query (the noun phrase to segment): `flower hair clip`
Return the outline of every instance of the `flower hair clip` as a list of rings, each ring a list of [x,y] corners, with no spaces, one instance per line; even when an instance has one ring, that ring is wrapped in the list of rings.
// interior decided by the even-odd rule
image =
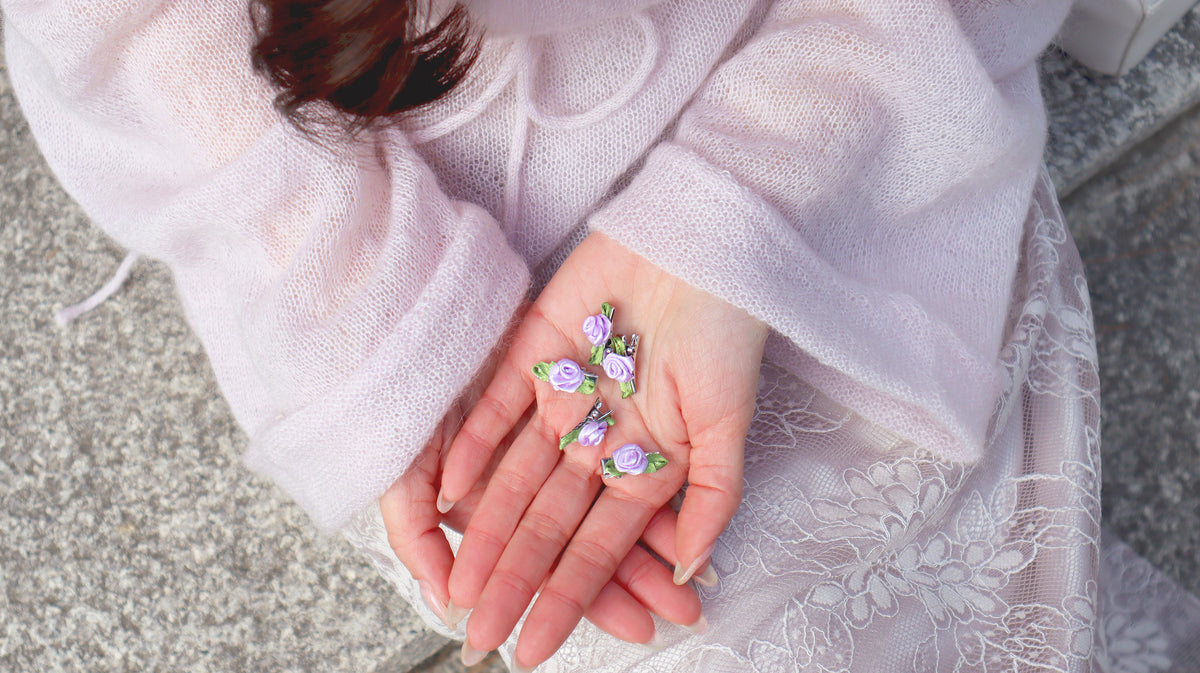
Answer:
[[[588,363],[594,365],[603,365],[606,375],[620,383],[623,399],[636,393],[635,374],[635,357],[639,338],[637,334],[630,335],[627,342],[625,336],[612,336],[612,320],[615,310],[609,302],[604,302],[601,307],[601,313],[586,317],[582,326],[584,334],[592,344],[592,348]]]
[[[636,393],[635,374],[635,359],[639,337],[636,333],[629,337],[630,341],[626,344],[626,337],[620,336],[610,339],[603,356],[602,365],[606,374],[620,384],[623,399]]]
[[[581,368],[579,364],[569,359],[562,359],[554,362],[539,362],[531,368],[535,376],[540,380],[549,382],[555,390],[567,392],[577,392],[590,395],[596,390],[597,375],[587,372]]]
[[[602,474],[603,478],[619,478],[625,475],[634,475],[657,472],[668,464],[668,459],[658,452],[648,454],[638,444],[624,444],[614,452],[611,458],[601,460]]]
[[[597,365],[602,364],[606,344],[610,340],[612,333],[612,318],[615,310],[609,302],[604,302],[601,307],[601,313],[588,316],[584,321],[582,327],[584,334],[593,345],[588,364]]]
[[[572,430],[560,438],[559,450],[564,450],[570,443],[577,442],[583,446],[597,446],[603,441],[608,427],[615,424],[615,420],[612,416],[612,412],[608,411],[601,414],[603,403],[602,399],[597,399],[587,416]]]

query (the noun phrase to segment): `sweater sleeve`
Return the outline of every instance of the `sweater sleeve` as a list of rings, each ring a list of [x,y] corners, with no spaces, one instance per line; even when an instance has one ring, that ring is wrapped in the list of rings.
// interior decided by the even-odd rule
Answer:
[[[653,149],[629,186],[590,218],[590,225],[681,278],[751,312],[774,328],[773,355],[788,360],[795,372],[865,417],[952,460],[971,461],[979,457],[1003,376],[997,360],[1034,181],[1039,169],[1046,128],[1034,63],[1068,9],[1067,1],[785,0],[775,4],[751,38],[717,68],[682,114],[673,137]]]
[[[356,143],[320,143],[300,136],[274,113],[271,93],[250,68],[251,26],[245,2],[204,3],[145,0],[82,0],[39,2],[13,0],[5,4],[5,45],[12,83],[40,147],[62,184],[98,225],[123,245],[169,264],[190,323],[201,338],[226,398],[250,439],[245,461],[286,489],[325,531],[334,530],[380,494],[406,469],[493,347],[528,290],[529,272],[491,216],[478,207],[448,198],[400,132],[385,132]]]

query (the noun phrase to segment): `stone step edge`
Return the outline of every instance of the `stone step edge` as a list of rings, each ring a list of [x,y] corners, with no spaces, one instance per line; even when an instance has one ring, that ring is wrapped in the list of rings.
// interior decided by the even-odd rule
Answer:
[[[1200,103],[1200,7],[1189,12],[1151,51],[1144,60],[1124,76],[1115,77],[1090,71],[1057,49],[1051,49],[1041,61],[1042,87],[1049,118],[1049,134],[1045,157],[1049,172],[1062,198],[1118,159],[1130,149],[1151,136],[1170,122]]]

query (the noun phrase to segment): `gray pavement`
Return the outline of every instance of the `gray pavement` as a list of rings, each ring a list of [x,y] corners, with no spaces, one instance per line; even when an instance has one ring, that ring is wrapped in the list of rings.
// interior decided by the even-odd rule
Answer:
[[[1080,67],[1062,53],[1051,51],[1042,60],[1042,79],[1051,129],[1046,154],[1049,170],[1061,197],[1065,197],[1090,178],[1121,158],[1131,149],[1200,101],[1200,10],[1194,10],[1161,40],[1143,62],[1123,77],[1118,78],[1096,74]]]
[[[1102,402],[1103,516],[1106,526],[1183,587],[1200,595],[1200,111],[1195,106],[1200,100],[1200,10],[1194,10],[1159,43],[1144,62],[1123,78],[1113,78],[1082,70],[1063,54],[1052,52],[1043,59],[1043,84],[1051,125],[1046,158],[1088,275],[1098,341]]]
[[[215,385],[200,345],[186,325],[164,266],[142,262],[119,295],[65,329],[53,323],[53,312],[90,294],[112,273],[124,253],[89,223],[42,164],[4,79],[0,77],[0,300],[0,618],[0,670],[18,673],[73,671],[404,671],[435,653],[446,641],[424,629],[374,570],[340,539],[317,540],[304,514],[272,486],[241,467],[237,456],[245,443]]]
[[[1122,157],[1120,161],[1082,186],[1062,203],[1084,262],[1091,290],[1100,361],[1102,396],[1103,519],[1106,525],[1143,556],[1189,590],[1200,595],[1200,115],[1195,110]]]
[[[356,671],[450,673],[463,671],[443,639],[428,631],[343,541],[316,539],[302,513],[275,488],[240,467],[237,457],[245,443],[216,387],[200,346],[186,326],[164,267],[144,261],[118,295],[65,330],[52,323],[54,311],[93,292],[115,269],[124,253],[92,227],[42,164],[13,99],[0,62],[0,311],[0,643],[0,670],[17,672],[102,671]],[[1111,528],[1183,586],[1200,593],[1200,203],[1200,113],[1183,114],[1200,96],[1200,20],[1193,14],[1142,67],[1122,80],[1088,76],[1059,54],[1048,55],[1044,66],[1052,125],[1049,164],[1066,197],[1064,207],[1088,268],[1100,346],[1104,403],[1104,515]],[[503,671],[495,657],[473,671]]]

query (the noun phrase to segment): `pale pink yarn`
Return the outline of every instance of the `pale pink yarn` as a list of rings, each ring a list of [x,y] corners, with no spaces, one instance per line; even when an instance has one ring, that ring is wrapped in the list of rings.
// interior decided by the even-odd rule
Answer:
[[[13,82],[45,155],[68,190],[104,230],[133,250],[167,262],[232,408],[252,439],[246,461],[284,486],[326,531],[342,524],[401,474],[493,345],[527,290],[543,281],[587,228],[603,231],[678,276],[747,309],[774,327],[773,355],[839,402],[952,460],[977,459],[1001,384],[996,361],[1021,233],[1040,160],[1044,122],[1033,63],[1066,10],[1067,2],[685,1],[595,4],[525,0],[536,27],[500,26],[461,88],[394,128],[332,151],[300,137],[272,111],[271,94],[249,68],[250,31],[245,0],[199,3],[140,0],[81,0],[53,4],[6,2],[6,44]],[[515,17],[482,0],[473,9],[484,24]]]
[[[711,628],[702,636],[664,626],[665,649],[652,654],[582,624],[541,671],[1054,671],[1197,669],[1200,603],[1099,537],[1099,398],[1095,346],[1081,266],[1040,163],[1045,126],[1034,63],[1069,9],[1067,0],[476,0],[476,18],[497,28],[461,87],[396,127],[331,150],[300,137],[271,109],[271,94],[250,71],[247,1],[78,0],[55,3],[3,0],[10,76],[43,152],[63,183],[99,225],[132,250],[166,261],[234,412],[251,437],[246,462],[276,480],[327,530],[340,527],[433,625],[439,624],[390,548],[373,500],[406,468],[504,330],[521,298],[544,283],[588,230],[603,231],[672,273],[754,313],[773,328],[747,443],[745,497],[711,556],[722,583],[701,593]]]

